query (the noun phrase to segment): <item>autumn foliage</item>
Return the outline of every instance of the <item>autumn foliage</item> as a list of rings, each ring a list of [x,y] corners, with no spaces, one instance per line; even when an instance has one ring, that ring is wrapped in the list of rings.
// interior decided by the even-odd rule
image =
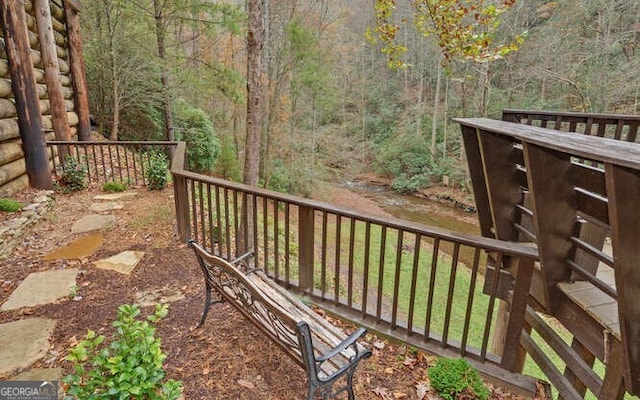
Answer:
[[[524,33],[516,36],[512,41],[502,44],[495,44],[495,34],[500,24],[500,16],[515,4],[515,0],[503,0],[498,2],[483,0],[410,0],[413,11],[413,24],[416,30],[425,36],[434,36],[441,50],[445,64],[455,58],[469,59],[478,62],[484,62],[498,59],[517,49],[524,39]],[[407,23],[407,19],[403,18],[398,21],[394,18],[397,0],[375,0],[376,27],[367,31],[367,36],[372,42],[380,41],[383,45],[382,51],[388,55],[390,67],[397,68],[405,65],[401,58],[408,48],[396,42],[396,37],[402,25]]]

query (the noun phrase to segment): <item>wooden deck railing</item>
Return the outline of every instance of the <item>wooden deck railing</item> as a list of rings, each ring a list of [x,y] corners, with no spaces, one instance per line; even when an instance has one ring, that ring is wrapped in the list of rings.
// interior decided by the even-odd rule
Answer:
[[[593,135],[585,135],[502,121],[483,119],[456,119],[461,125],[483,236],[512,241],[531,242],[539,249],[540,262],[532,281],[532,305],[558,318],[571,331],[574,341],[570,349],[551,333],[533,311],[527,312],[527,323],[549,343],[553,343],[569,370],[559,373],[526,333],[523,337],[523,344],[566,399],[582,397],[587,387],[600,398],[618,398],[624,373],[626,390],[636,394],[640,392],[640,304],[637,300],[640,293],[640,251],[639,240],[640,208],[636,205],[640,194],[640,145],[627,143],[635,141],[639,117],[622,116],[619,120],[601,116],[568,113],[550,114],[505,111],[506,118],[519,122],[556,121],[555,126]],[[605,361],[607,371],[603,380],[591,371],[594,357]]]
[[[640,142],[640,137],[638,131],[640,124],[640,115],[634,115],[606,114],[590,113],[564,112],[533,110],[503,110],[502,117],[504,121],[519,123],[562,131],[568,132],[572,132],[630,142]]]
[[[255,252],[254,264],[282,285],[305,296],[327,309],[368,328],[439,355],[467,358],[486,374],[505,384],[532,392],[532,381],[516,373],[521,371],[523,358],[520,340],[529,281],[537,254],[533,247],[469,235],[463,235],[406,221],[370,216],[324,203],[251,187],[186,171],[184,144],[178,144],[172,166],[179,233],[183,240],[194,239],[216,254],[229,259],[249,248]],[[496,326],[497,278],[485,283],[482,272],[488,261],[498,270],[508,270],[519,277],[518,287],[512,287],[510,318],[499,330]],[[468,265],[461,263],[459,255],[463,249],[471,251],[474,257]]]
[[[59,176],[62,172],[62,165],[65,157],[70,156],[86,170],[87,180],[92,184],[104,183],[109,181],[125,183],[131,185],[142,186],[148,183],[145,171],[148,170],[150,154],[157,152],[165,154],[169,163],[172,152],[178,142],[152,141],[46,141],[54,176]]]

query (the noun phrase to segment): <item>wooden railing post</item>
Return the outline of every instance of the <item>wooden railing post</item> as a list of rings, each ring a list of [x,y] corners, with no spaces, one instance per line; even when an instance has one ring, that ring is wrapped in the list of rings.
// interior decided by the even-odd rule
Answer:
[[[512,268],[515,281],[511,299],[508,306],[507,318],[501,339],[502,339],[501,357],[501,366],[507,370],[514,372],[522,372],[525,360],[526,352],[520,343],[521,339],[522,331],[525,326],[524,319],[534,267],[535,260],[530,258],[520,258],[510,257],[509,261],[514,264]],[[494,342],[494,352],[496,351],[495,340]]]
[[[618,295],[618,310],[622,340],[624,363],[624,373],[626,389],[635,395],[640,394],[640,344],[638,340],[640,333],[640,303],[638,299],[640,295],[640,275],[638,271],[638,260],[640,260],[640,246],[638,246],[638,227],[640,223],[640,212],[637,201],[640,195],[640,171],[605,162],[605,171],[607,190],[609,198],[608,204],[613,252],[613,256],[616,261],[615,282]]]
[[[300,205],[299,210],[299,287],[304,291],[312,291],[314,284],[314,211],[312,207]]]
[[[187,184],[187,180],[178,173],[183,170],[186,165],[186,145],[184,142],[180,142],[176,148],[174,157],[172,162],[171,171],[174,182],[174,200],[176,212],[177,228],[179,236],[181,241],[185,242],[192,238],[191,237],[189,207],[189,197]]]

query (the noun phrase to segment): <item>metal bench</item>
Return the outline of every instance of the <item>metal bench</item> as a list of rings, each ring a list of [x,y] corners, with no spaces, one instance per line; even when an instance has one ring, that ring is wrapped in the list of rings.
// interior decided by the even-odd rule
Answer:
[[[309,382],[308,399],[313,399],[317,393],[324,399],[333,398],[346,391],[349,399],[354,399],[352,384],[353,375],[360,360],[371,356],[371,352],[356,341],[367,331],[361,327],[349,336],[334,326],[273,281],[261,269],[248,269],[243,261],[252,254],[247,254],[231,262],[211,254],[193,240],[188,243],[193,248],[204,275],[206,292],[205,306],[199,326],[204,325],[211,303],[211,289],[215,288],[221,296],[222,300],[226,300],[237,309],[306,370]]]

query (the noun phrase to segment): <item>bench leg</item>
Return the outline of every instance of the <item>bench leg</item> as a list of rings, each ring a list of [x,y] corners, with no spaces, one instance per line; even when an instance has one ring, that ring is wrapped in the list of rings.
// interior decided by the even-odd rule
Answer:
[[[200,321],[197,326],[199,328],[203,325],[205,321],[209,311],[211,304],[215,304],[219,303],[223,301],[223,299],[218,300],[211,302],[211,287],[208,285],[206,285],[205,304],[202,316]]]
[[[321,395],[323,400],[334,399],[338,398],[338,396],[344,392],[347,392],[348,398],[350,400],[354,400],[355,398],[353,387],[353,378],[357,365],[357,364],[346,370],[344,374],[339,377],[323,384],[318,383],[317,386],[312,383],[311,377],[308,377],[309,383],[308,400],[314,400],[316,393],[316,391]],[[334,387],[342,377],[346,380],[345,384],[334,389]]]

